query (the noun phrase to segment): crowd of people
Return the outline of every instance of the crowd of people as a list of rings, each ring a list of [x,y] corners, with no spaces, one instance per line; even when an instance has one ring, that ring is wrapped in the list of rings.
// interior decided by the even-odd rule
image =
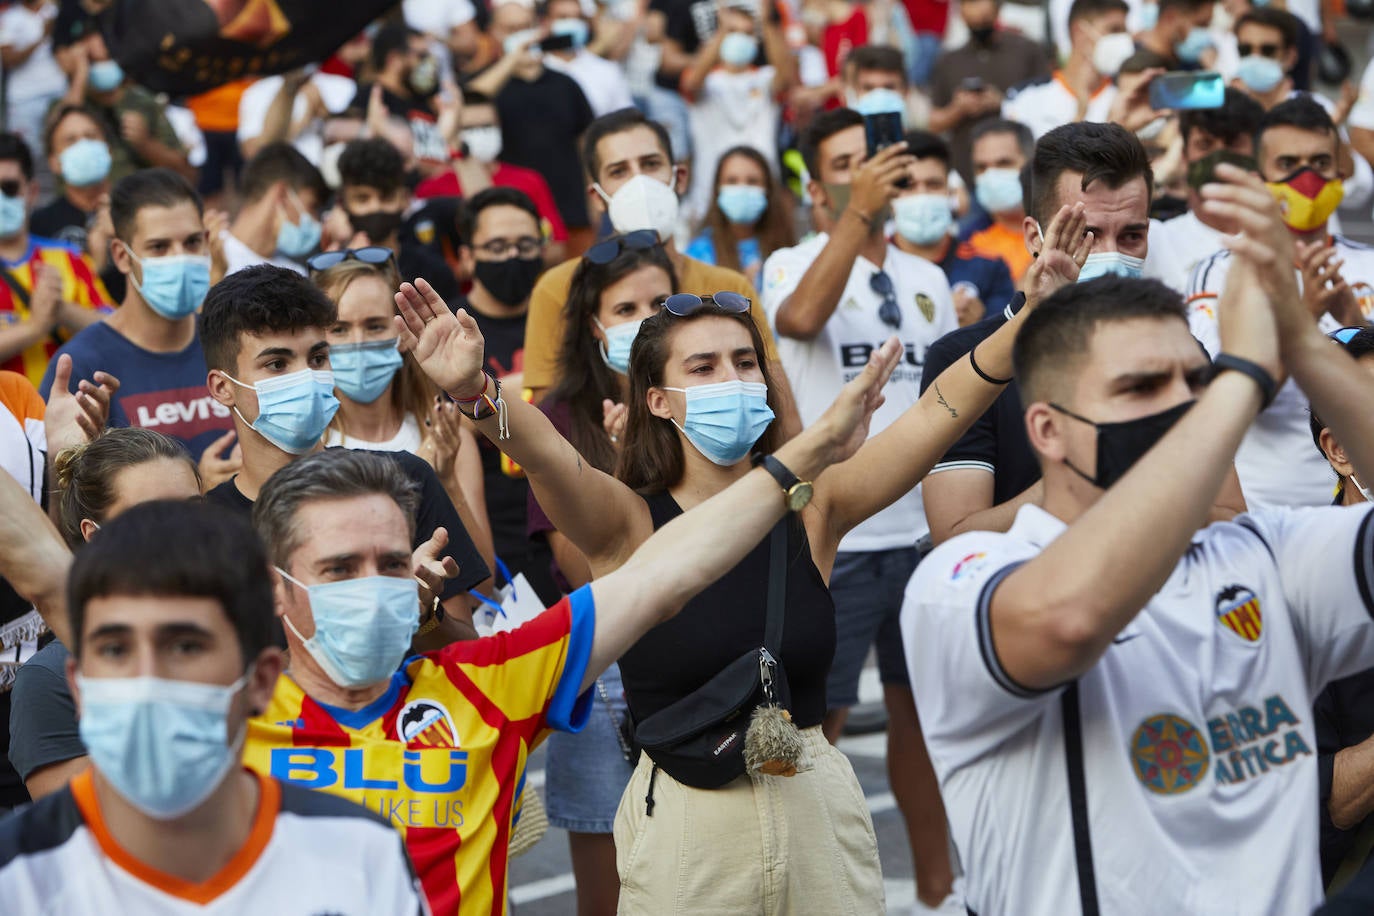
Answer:
[[[1374,207],[1374,64],[1356,86],[1338,39],[1354,21],[1311,0],[955,0],[402,0],[323,61],[181,97],[150,91],[122,68],[107,0],[13,0],[0,20],[0,909],[7,913],[510,912],[509,866],[552,826],[566,832],[580,914],[1369,913],[1374,905],[1374,558],[1374,420],[1365,406],[1374,363],[1374,249],[1342,232]],[[869,667],[881,683],[888,779],[909,845],[916,900],[888,901],[872,818],[841,741]],[[542,786],[528,778],[539,745],[547,748]]]

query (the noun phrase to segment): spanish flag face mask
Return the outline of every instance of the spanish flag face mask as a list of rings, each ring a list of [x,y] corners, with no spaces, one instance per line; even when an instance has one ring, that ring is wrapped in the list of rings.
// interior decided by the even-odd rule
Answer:
[[[1296,232],[1309,232],[1322,228],[1342,201],[1344,192],[1343,184],[1340,179],[1327,179],[1310,167],[1302,167],[1280,181],[1267,183],[1267,187],[1279,202],[1281,215],[1286,225]]]

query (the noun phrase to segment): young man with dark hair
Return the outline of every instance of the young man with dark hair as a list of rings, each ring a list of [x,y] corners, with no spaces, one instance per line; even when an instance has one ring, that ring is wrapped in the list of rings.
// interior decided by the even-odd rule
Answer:
[[[904,362],[885,387],[886,402],[875,414],[869,435],[879,435],[917,400],[924,354],[932,343],[958,326],[948,282],[938,266],[889,242],[883,231],[889,212],[915,162],[903,141],[868,158],[863,118],[847,107],[816,116],[799,144],[811,178],[807,191],[824,220],[813,239],[774,252],[764,264],[763,304],[777,333],[780,360],[796,385],[797,406],[804,426],[814,421],[835,394],[885,338],[895,334],[904,346]],[[919,560],[917,542],[927,531],[918,487],[855,528],[840,543],[829,585],[835,608],[837,642],[826,688],[825,736],[833,743],[839,739],[850,708],[858,702],[858,680],[870,649],[876,648],[888,721],[888,776],[906,823],[914,860],[918,898],[927,906],[938,906],[952,893],[952,874],[937,789],[923,748],[897,629],[902,587]]]
[[[976,254],[992,258],[1000,258],[1008,265],[1014,281],[1019,282],[1029,268],[1031,259],[1023,239],[1025,217],[1023,171],[1035,148],[1035,140],[1029,128],[1017,122],[995,119],[980,123],[972,132],[971,149],[974,184],[974,198],[987,218],[986,222],[967,234],[967,241]]]
[[[1027,125],[1037,139],[1060,124],[1082,121],[1106,122],[1117,93],[1112,81],[1125,59],[1132,53],[1133,47],[1127,27],[1128,5],[1122,0],[1075,0],[1068,13],[1070,50],[1062,68],[1045,78],[1010,89],[1001,108],[1001,117]]]
[[[54,352],[68,336],[98,321],[110,308],[110,299],[89,258],[69,246],[31,236],[27,227],[30,212],[39,192],[29,146],[14,133],[0,133],[0,368],[25,375],[37,387]]]
[[[256,264],[269,263],[305,274],[303,260],[319,248],[321,237],[320,213],[330,192],[317,168],[288,142],[277,142],[263,146],[244,166],[239,190],[242,200],[237,214],[222,238],[228,273]]]
[[[111,374],[122,381],[110,405],[110,425],[150,428],[181,441],[200,463],[202,474],[212,486],[237,470],[237,459],[224,457],[234,440],[230,412],[211,397],[205,386],[205,360],[195,316],[210,286],[210,259],[200,195],[182,176],[166,168],[138,171],[117,183],[111,193],[110,208],[114,232],[111,261],[128,280],[122,307],[76,335],[56,352],[71,356],[74,379],[92,379],[98,370]],[[55,359],[42,379],[40,391],[46,398],[53,384]]]
[[[1140,47],[1161,56],[1172,70],[1196,70],[1212,64],[1216,57],[1215,43],[1209,29],[1212,20],[1214,0],[1158,0],[1158,14],[1155,24],[1138,35],[1137,40]]]
[[[1275,377],[1290,371],[1346,446],[1362,478],[1374,471],[1374,416],[1352,392],[1368,386],[1368,374],[1317,329],[1296,288],[1293,243],[1262,180],[1225,164],[1203,192],[1206,208],[1228,214],[1244,232],[1230,242],[1235,261],[1224,291],[1221,355],[1213,366],[1191,335],[1180,296],[1159,282],[1111,276],[1061,289],[1029,315],[1015,343],[1014,367],[1027,404],[1024,424],[1043,472],[1043,499],[1020,510],[1010,531],[964,534],[927,557],[908,588],[902,623],[921,717],[966,875],[970,911],[1042,914],[1133,911],[1147,898],[1151,912],[1307,912],[1322,899],[1318,858],[1315,732],[1307,709],[1323,684],[1374,665],[1374,515],[1340,508],[1259,511],[1202,528],[1244,434],[1276,388]]]
[[[212,288],[202,307],[200,328],[208,374],[206,383],[214,400],[230,412],[242,455],[241,471],[206,493],[207,500],[247,516],[267,479],[300,456],[322,450],[322,437],[337,408],[326,333],[336,320],[336,307],[315,284],[294,272],[269,265],[257,265],[230,275]],[[437,559],[451,558],[458,571],[442,587],[442,607],[427,610],[426,624],[432,623],[425,645],[436,646],[471,633],[469,589],[487,578],[490,573],[467,534],[459,509],[455,507],[428,463],[406,452],[385,452],[421,490],[414,547],[418,554],[437,547]],[[442,527],[447,537],[435,534]]]
[[[372,39],[370,59],[375,78],[372,84],[361,84],[351,107],[354,111],[367,112],[375,94],[388,114],[405,121],[412,137],[414,156],[426,174],[436,173],[446,166],[448,159],[448,145],[437,124],[436,94],[441,87],[441,74],[438,60],[432,55],[426,35],[403,25],[389,25],[380,29]]]
[[[87,254],[99,270],[106,264],[108,235],[96,235],[95,244],[87,245],[88,228],[97,220],[101,201],[110,189],[109,177],[111,158],[108,137],[97,115],[84,105],[59,105],[49,116],[43,140],[51,173],[62,178],[62,195],[43,207],[34,210],[30,217],[29,228],[34,234],[64,242]]]
[[[405,181],[405,160],[397,149],[385,139],[375,137],[348,143],[337,161],[341,181],[336,203],[346,217],[352,234],[347,243],[348,247],[378,246],[389,248],[397,254],[397,266],[403,280],[410,281],[422,276],[444,295],[446,289],[455,299],[460,295],[457,280],[442,258],[426,246],[403,236],[400,230],[410,197]]]
[[[916,255],[937,265],[943,270],[950,285],[959,326],[965,326],[1002,311],[1016,291],[1004,260],[980,256],[967,244],[956,240],[953,212],[950,199],[948,147],[940,137],[925,131],[914,131],[906,134],[907,152],[914,159],[909,171],[910,183],[892,203],[895,233],[890,241],[901,251]]]
[[[1238,18],[1233,26],[1239,59],[1232,85],[1250,94],[1267,110],[1290,97],[1295,90],[1291,74],[1298,61],[1298,48],[1304,32],[1300,19],[1285,10],[1267,7],[1251,7]]]
[[[1219,108],[1182,111],[1178,118],[1188,182],[1187,213],[1163,222],[1151,220],[1149,236],[1149,250],[1143,275],[1160,280],[1181,293],[1185,291],[1194,266],[1223,248],[1224,222],[1201,208],[1201,186],[1213,180],[1216,165],[1222,161],[1248,162],[1253,168],[1254,154],[1254,133],[1265,113],[1258,103],[1243,91],[1227,87],[1223,104]]]
[[[1259,174],[1280,204],[1284,220],[1296,246],[1303,301],[1327,330],[1365,323],[1362,308],[1352,289],[1360,284],[1374,284],[1374,249],[1329,231],[1328,222],[1344,195],[1340,169],[1339,132],[1322,106],[1304,96],[1278,104],[1264,115],[1255,134],[1255,154]],[[1286,384],[1245,437],[1236,455],[1236,465],[1247,502],[1251,507],[1325,505],[1331,499],[1328,464],[1310,448],[1307,401],[1294,383]],[[1219,347],[1216,302],[1234,259],[1227,248],[1198,263],[1188,283],[1189,320],[1195,335],[1212,354]],[[1228,214],[1218,214],[1223,232],[1235,231]]]
[[[64,913],[133,912],[155,914],[294,909],[304,911],[427,912],[403,843],[384,820],[347,801],[314,793],[242,767],[239,760],[249,718],[267,708],[283,667],[283,652],[270,644],[272,588],[265,552],[247,523],[206,505],[153,501],[116,517],[74,560],[68,590],[73,652],[66,669],[92,765],[62,789],[0,823],[0,895],[14,912],[39,912],[60,898]]]

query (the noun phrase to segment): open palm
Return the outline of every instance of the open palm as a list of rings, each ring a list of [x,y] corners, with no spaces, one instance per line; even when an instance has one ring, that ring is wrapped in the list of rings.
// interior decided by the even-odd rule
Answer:
[[[1093,235],[1088,229],[1082,201],[1060,208],[1044,231],[1042,246],[1026,275],[1024,284],[1029,305],[1033,306],[1046,299],[1059,289],[1077,281],[1081,269],[1092,247]]]
[[[868,438],[868,432],[873,414],[884,401],[883,388],[901,359],[902,349],[899,339],[893,336],[873,353],[861,373],[844,386],[835,400],[818,422],[827,424],[831,443],[830,463],[840,463],[855,454]]]
[[[415,284],[403,283],[394,298],[401,314],[394,319],[402,351],[411,353],[427,376],[443,390],[458,399],[469,399],[480,394],[485,385],[483,374],[484,339],[474,319],[463,310],[453,313],[428,282],[421,278]]]

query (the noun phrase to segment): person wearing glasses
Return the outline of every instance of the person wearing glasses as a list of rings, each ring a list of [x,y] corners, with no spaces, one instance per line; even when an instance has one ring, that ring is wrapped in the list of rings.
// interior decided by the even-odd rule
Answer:
[[[573,275],[558,358],[560,382],[538,405],[589,466],[613,475],[624,435],[629,391],[629,362],[633,341],[642,322],[658,313],[677,285],[671,260],[652,230],[613,236],[589,248]],[[580,916],[616,913],[619,888],[612,831],[616,810],[634,768],[629,740],[622,727],[627,717],[619,666],[613,663],[597,680],[586,729],[577,734],[555,732],[548,741],[545,790],[550,824],[567,830]],[[553,554],[559,586],[570,592],[592,580],[587,558],[552,521],[532,494],[529,503],[528,534],[547,543]]]
[[[823,232],[798,246],[778,251],[764,264],[763,306],[779,336],[779,355],[794,388],[803,426],[814,420],[823,405],[887,335],[897,335],[904,345],[904,360],[885,389],[887,401],[876,413],[871,433],[879,434],[917,400],[926,349],[959,325],[948,280],[939,266],[890,242],[883,232],[892,203],[913,180],[915,162],[903,141],[868,158],[863,117],[849,108],[818,115],[800,144],[812,180],[809,187]],[[948,860],[943,819],[928,813],[938,810],[938,792],[923,746],[897,627],[903,591],[918,561],[917,542],[928,532],[919,488],[912,486],[888,507],[857,524],[840,545],[829,587],[835,603],[836,645],[826,689],[826,737],[838,740],[851,707],[859,701],[858,683],[870,648],[876,646],[888,722],[889,778],[909,828],[920,900],[936,906],[952,891],[953,873]]]
[[[1001,389],[987,379],[1010,377],[1010,348],[1021,319],[1014,320],[978,350],[949,371],[930,392],[846,462],[813,482],[801,480],[771,453],[779,446],[778,395],[748,298],[733,292],[675,294],[640,324],[630,353],[628,411],[615,478],[589,465],[540,410],[524,402],[485,373],[484,342],[476,321],[462,309],[455,314],[427,283],[403,284],[398,298],[401,344],[474,421],[480,431],[523,467],[544,513],[586,559],[593,584],[620,568],[654,532],[716,497],[760,463],[777,479],[799,521],[777,530],[785,545],[786,624],[780,647],[805,766],[792,776],[741,775],[717,790],[697,789],[670,776],[648,753],[641,755],[617,814],[615,829],[621,912],[696,912],[705,900],[718,912],[759,912],[785,899],[812,912],[881,912],[883,889],[872,825],[852,768],[820,731],[826,708],[826,678],[835,652],[836,616],[827,583],[841,538],[863,520],[904,496]],[[740,555],[733,568],[619,655],[628,706],[637,723],[687,697],[761,642],[766,614],[770,548],[762,544]],[[1075,271],[1086,256],[1082,215],[1065,209],[1048,228],[1044,270]],[[900,354],[902,343],[891,337],[850,377]],[[794,443],[824,424],[819,417]]]

